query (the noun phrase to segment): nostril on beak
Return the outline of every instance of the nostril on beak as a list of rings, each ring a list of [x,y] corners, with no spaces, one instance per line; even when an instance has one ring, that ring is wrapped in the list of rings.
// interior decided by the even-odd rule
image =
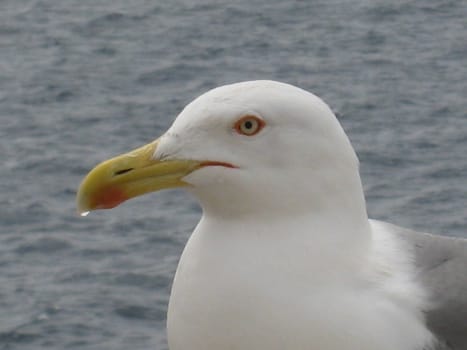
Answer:
[[[133,168],[126,168],[128,169],[124,169],[114,172],[114,176],[120,175],[124,174],[133,170]]]

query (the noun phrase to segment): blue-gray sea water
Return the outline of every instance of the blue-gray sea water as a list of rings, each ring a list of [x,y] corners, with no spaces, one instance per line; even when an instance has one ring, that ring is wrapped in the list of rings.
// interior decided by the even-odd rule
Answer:
[[[415,229],[441,234],[467,237],[467,2],[460,0],[349,1],[339,0],[281,1],[159,0],[2,0],[0,10],[0,349],[153,349],[166,350],[165,320],[171,282],[181,250],[201,214],[195,200],[182,191],[168,191],[138,198],[111,211],[96,212],[83,219],[75,214],[75,192],[82,178],[97,162],[151,141],[166,130],[183,106],[200,94],[218,85],[244,80],[269,79],[285,81],[314,92],[326,100],[335,111],[358,152],[370,216]]]

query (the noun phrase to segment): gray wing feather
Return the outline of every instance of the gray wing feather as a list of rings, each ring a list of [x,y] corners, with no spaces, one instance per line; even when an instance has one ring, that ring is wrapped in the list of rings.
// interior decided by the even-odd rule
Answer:
[[[434,307],[426,311],[427,323],[430,329],[444,345],[440,345],[439,349],[467,350],[467,239],[439,236],[418,232],[385,223],[390,231],[405,241],[412,247],[415,254],[415,261],[418,271],[418,276],[429,292]]]

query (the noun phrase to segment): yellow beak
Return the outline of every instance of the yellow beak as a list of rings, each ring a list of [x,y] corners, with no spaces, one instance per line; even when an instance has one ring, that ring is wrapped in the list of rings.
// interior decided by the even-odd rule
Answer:
[[[158,144],[159,139],[149,144],[101,163],[91,170],[82,182],[77,192],[77,209],[82,214],[97,209],[110,209],[131,198],[147,193],[164,189],[186,186],[189,185],[181,179],[204,165],[203,162],[191,160],[154,160],[153,156]]]

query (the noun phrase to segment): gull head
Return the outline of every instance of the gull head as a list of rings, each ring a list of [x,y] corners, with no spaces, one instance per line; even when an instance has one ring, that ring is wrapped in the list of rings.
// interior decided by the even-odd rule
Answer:
[[[271,81],[249,81],[219,87],[209,91],[194,100],[183,109],[167,132],[147,145],[99,164],[84,179],[78,191],[77,202],[79,212],[111,208],[133,197],[167,188],[184,187],[191,191],[199,200],[205,212],[228,216],[282,212],[300,214],[304,212],[325,212],[331,207],[365,210],[358,168],[358,160],[348,139],[332,111],[320,98],[306,91],[288,84]]]

